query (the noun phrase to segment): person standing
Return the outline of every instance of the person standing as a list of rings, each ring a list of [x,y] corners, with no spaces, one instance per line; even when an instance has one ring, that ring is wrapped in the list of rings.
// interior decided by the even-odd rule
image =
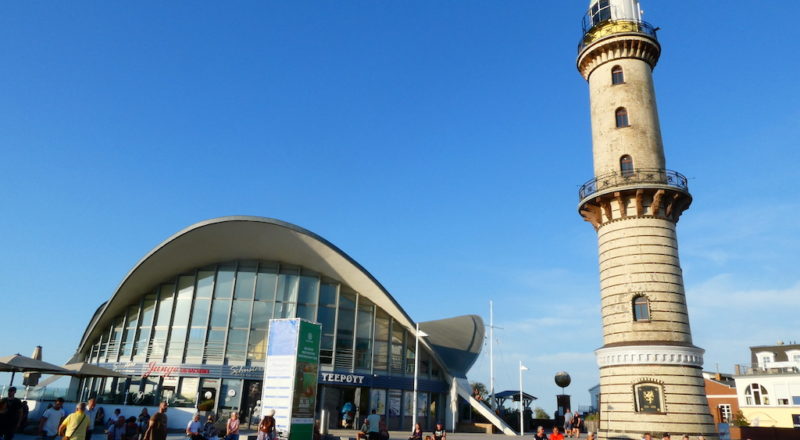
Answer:
[[[380,434],[380,427],[381,417],[377,414],[375,409],[372,409],[371,414],[367,417],[368,431],[368,440],[379,440]]]
[[[63,408],[64,398],[57,398],[53,406],[44,411],[39,423],[38,430],[38,435],[48,440],[53,440],[58,433],[58,428],[62,422],[65,416]]]
[[[147,410],[147,408],[143,408],[140,414],[137,419],[137,423],[139,428],[140,437],[142,437],[146,431],[149,423],[150,416]]]
[[[112,423],[108,427],[107,440],[125,440],[125,434],[126,430],[125,421],[125,416],[119,415],[117,419]]]
[[[85,440],[91,424],[90,419],[86,412],[86,404],[82,402],[76,406],[76,411],[66,417],[58,428],[58,433],[62,438],[70,440]]]
[[[572,422],[573,414],[572,414],[570,409],[568,407],[565,414],[564,415],[564,422],[563,426],[564,432],[567,436],[571,437],[572,435]]]
[[[148,426],[143,438],[145,440],[166,440],[167,434],[167,425],[168,421],[166,413],[167,411],[167,401],[162,401],[159,406],[158,412],[152,415],[148,424]]]
[[[238,412],[232,411],[229,419],[226,425],[226,433],[225,440],[237,440],[239,433],[239,428],[240,424],[238,416]]]
[[[202,440],[203,438],[200,433],[201,429],[200,414],[195,414],[192,419],[187,425],[186,431],[186,435],[192,440]]]
[[[17,389],[13,386],[8,389],[8,397],[3,399],[1,406],[5,406],[6,410],[5,415],[0,420],[0,436],[3,436],[4,440],[13,440],[16,431],[21,427],[23,414],[22,409],[22,403],[19,399],[15,397]]]
[[[264,416],[259,424],[258,431],[258,435],[257,440],[274,440],[276,437],[276,429],[274,415],[275,411],[272,409],[266,410],[266,415]]]
[[[94,398],[90,398],[85,406],[85,412],[89,420],[89,425],[87,428],[87,433],[86,438],[91,440],[91,435],[97,422],[98,410],[96,406],[96,401]],[[102,423],[105,421],[103,420],[104,414],[102,414],[100,422]]]

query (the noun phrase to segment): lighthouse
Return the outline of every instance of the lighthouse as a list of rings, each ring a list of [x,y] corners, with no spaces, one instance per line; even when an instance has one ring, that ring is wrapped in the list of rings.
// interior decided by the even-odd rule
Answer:
[[[703,350],[693,345],[679,257],[676,223],[692,201],[687,180],[682,174],[667,168],[658,115],[652,73],[659,59],[661,51],[656,28],[642,20],[642,10],[637,0],[592,0],[583,19],[583,35],[578,47],[577,68],[589,85],[593,151],[594,177],[580,187],[578,212],[596,230],[598,241],[603,346],[596,351],[600,374],[600,439],[641,439],[644,433],[716,437],[716,430],[709,412],[702,374]]]

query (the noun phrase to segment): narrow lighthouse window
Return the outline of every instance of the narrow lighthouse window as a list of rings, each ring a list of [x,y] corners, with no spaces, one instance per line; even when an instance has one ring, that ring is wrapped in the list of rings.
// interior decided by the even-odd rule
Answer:
[[[612,84],[614,85],[623,84],[624,82],[624,74],[623,70],[621,66],[614,66],[611,71],[612,75]]]
[[[616,120],[616,128],[629,127],[628,113],[626,109],[621,107],[616,110],[615,114]]]
[[[623,177],[629,177],[634,174],[634,170],[633,161],[630,155],[623,155],[620,159],[620,167],[621,173]]]
[[[635,321],[648,321],[650,320],[648,299],[644,296],[640,295],[635,297],[633,301],[633,313]]]

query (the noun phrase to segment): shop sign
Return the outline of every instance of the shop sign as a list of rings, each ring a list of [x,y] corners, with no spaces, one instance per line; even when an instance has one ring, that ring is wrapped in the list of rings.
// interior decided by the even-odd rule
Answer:
[[[206,375],[210,373],[210,370],[206,368],[193,368],[180,366],[160,365],[154,362],[148,363],[147,369],[141,377],[158,376],[169,377],[175,373],[175,376],[188,375]]]
[[[362,375],[354,374],[325,373],[324,371],[321,375],[321,382],[326,383],[345,384],[362,385],[366,384],[364,382],[366,376]]]

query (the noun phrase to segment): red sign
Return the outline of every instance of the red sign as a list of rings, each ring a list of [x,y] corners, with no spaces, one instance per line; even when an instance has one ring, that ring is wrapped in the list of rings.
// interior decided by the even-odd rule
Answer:
[[[155,376],[159,376],[168,377],[174,373],[183,374],[209,374],[211,370],[203,368],[189,368],[177,366],[159,365],[154,362],[150,362],[145,372],[142,377]]]

